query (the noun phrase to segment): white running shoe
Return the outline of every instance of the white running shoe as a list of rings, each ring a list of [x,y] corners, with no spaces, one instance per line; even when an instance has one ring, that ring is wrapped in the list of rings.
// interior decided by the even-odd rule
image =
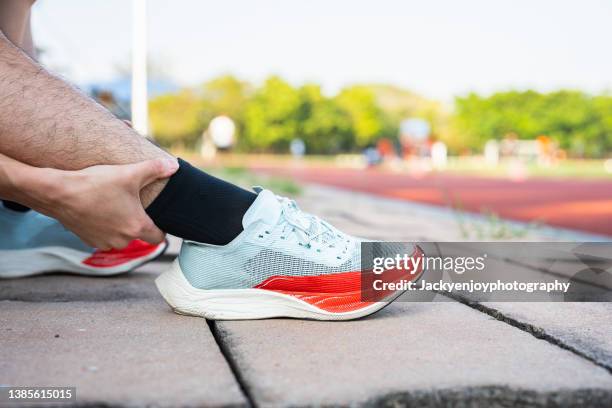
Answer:
[[[279,317],[302,318],[324,320],[349,320],[369,315],[381,309],[403,292],[390,292],[380,301],[363,301],[361,287],[361,241],[340,231],[315,216],[302,212],[292,200],[277,196],[267,190],[256,189],[258,196],[243,218],[243,232],[227,245],[218,246],[188,241],[183,242],[180,254],[169,270],[156,279],[157,287],[171,308],[178,313],[214,319],[257,319]],[[420,270],[408,276],[408,280],[416,280],[422,274]],[[421,250],[415,246],[415,255]]]

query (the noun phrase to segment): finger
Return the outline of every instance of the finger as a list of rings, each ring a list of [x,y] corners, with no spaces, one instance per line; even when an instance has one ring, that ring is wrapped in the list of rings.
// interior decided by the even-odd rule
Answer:
[[[103,246],[105,245],[101,242],[97,242],[94,240],[88,238],[90,237],[84,236],[83,236],[79,233],[74,233],[80,238],[83,243],[91,248],[97,249],[101,249],[103,250],[104,249],[99,247]]]
[[[142,231],[140,238],[141,239],[151,244],[157,244],[161,242],[165,239],[165,233],[158,228],[151,220],[150,222]]]
[[[132,127],[132,122],[128,120],[122,120],[128,127],[132,128],[133,126]]]
[[[110,240],[109,244],[110,242],[111,249],[116,249],[120,250],[123,249],[128,246],[132,239],[128,238],[124,238],[118,237]]]
[[[178,162],[173,158],[169,159],[165,158],[150,160],[128,165],[126,165],[129,169],[129,177],[131,177],[131,181],[137,184],[139,188],[146,186],[156,180],[169,177],[178,170]]]
[[[107,251],[113,248],[108,244],[104,243],[101,243],[97,245],[93,244],[88,244],[92,247],[97,249],[98,250],[103,251]]]

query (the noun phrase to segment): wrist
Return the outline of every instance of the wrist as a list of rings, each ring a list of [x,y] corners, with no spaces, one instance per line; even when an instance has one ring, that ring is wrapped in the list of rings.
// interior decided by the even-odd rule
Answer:
[[[14,173],[10,178],[13,188],[17,195],[16,200],[21,203],[40,212],[49,213],[57,204],[64,188],[64,184],[58,170],[46,168],[41,168],[24,165]]]

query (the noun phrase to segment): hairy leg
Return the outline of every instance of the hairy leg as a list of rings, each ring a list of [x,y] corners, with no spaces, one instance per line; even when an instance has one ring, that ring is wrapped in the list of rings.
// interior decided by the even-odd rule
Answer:
[[[28,56],[5,36],[0,33],[0,152],[21,162],[38,167],[48,167],[65,170],[78,170],[99,164],[128,164],[156,158],[171,157],[168,153],[155,146],[139,135],[101,106],[65,81],[49,72]],[[8,19],[10,33],[22,45],[29,18],[29,12],[15,15]],[[166,181],[161,179],[142,189],[141,196],[142,204],[147,207],[164,187]],[[16,13],[20,11],[20,7],[15,7]]]
[[[75,231],[81,230],[81,238],[114,246],[125,243],[127,238],[138,238],[144,230],[153,242],[158,236],[152,223],[164,231],[189,240],[220,245],[228,243],[242,231],[243,216],[256,198],[255,194],[213,177],[182,161],[174,174],[176,162],[169,154],[158,148],[136,133],[104,108],[64,81],[46,70],[0,33],[0,153],[25,165],[63,170],[85,170],[78,174],[69,175],[78,187],[60,188],[61,193],[46,197],[25,198],[35,204],[31,207],[56,218]],[[14,31],[24,47],[27,42],[28,11],[17,16],[23,22]],[[155,171],[149,172],[150,166],[131,168],[127,164],[166,158],[173,162],[171,167],[164,166],[161,161],[149,162]],[[145,207],[149,218],[143,216],[140,204]],[[24,185],[17,182],[15,187],[23,189]],[[35,178],[30,178],[30,183],[38,184]],[[107,165],[96,170],[91,166]],[[3,176],[0,162],[0,182]]]
[[[0,32],[4,32],[8,39],[14,44],[25,52],[31,58],[37,60],[33,41],[30,22],[31,18],[31,9],[32,1],[28,0],[7,0],[0,2]],[[20,212],[27,212],[29,208],[13,201],[3,200],[4,206],[12,210]]]

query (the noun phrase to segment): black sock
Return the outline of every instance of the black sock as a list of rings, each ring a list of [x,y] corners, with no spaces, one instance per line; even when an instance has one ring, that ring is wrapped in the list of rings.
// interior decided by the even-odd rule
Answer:
[[[26,212],[30,210],[31,209],[27,207],[15,202],[4,200],[2,202],[4,206],[5,207],[11,210],[19,212]]]
[[[169,180],[167,184],[156,199],[147,207],[146,212],[160,229],[173,235],[189,240],[218,245],[225,245],[242,232],[242,219],[245,213],[257,196],[253,193],[207,174],[179,158],[179,169]]]

